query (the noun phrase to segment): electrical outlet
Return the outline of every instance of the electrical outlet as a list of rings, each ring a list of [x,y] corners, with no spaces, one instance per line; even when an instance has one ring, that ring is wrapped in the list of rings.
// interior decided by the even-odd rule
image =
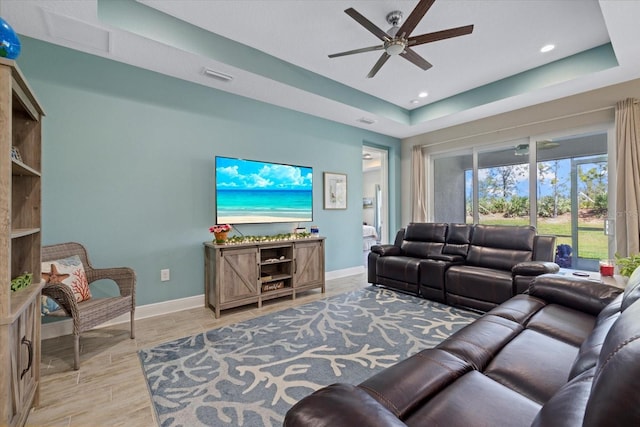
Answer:
[[[162,269],[160,272],[161,281],[169,281],[170,279],[170,270],[168,269]]]

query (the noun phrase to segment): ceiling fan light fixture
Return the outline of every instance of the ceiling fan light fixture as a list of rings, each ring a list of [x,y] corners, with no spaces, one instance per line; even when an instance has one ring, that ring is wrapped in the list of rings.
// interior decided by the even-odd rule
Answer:
[[[388,55],[392,56],[401,54],[405,49],[406,48],[406,44],[403,40],[399,39],[394,39],[390,41],[385,43],[385,50]]]

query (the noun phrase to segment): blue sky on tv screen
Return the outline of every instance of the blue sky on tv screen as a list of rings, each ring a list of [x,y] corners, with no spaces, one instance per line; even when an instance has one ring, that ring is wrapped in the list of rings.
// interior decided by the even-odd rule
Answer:
[[[312,168],[240,159],[221,157],[216,157],[216,185],[218,189],[239,190],[312,190]]]

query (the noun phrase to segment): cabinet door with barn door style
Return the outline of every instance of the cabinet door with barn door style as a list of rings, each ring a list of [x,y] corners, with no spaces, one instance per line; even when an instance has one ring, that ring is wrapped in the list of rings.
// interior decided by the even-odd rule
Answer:
[[[324,293],[325,289],[324,239],[319,240],[294,242],[294,288],[296,292],[310,289],[320,287]]]

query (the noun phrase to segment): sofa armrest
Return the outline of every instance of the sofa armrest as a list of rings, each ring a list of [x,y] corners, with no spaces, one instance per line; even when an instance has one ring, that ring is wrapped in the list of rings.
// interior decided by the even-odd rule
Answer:
[[[393,245],[375,245],[371,247],[371,251],[381,256],[394,256],[401,255],[402,252],[400,247]]]
[[[607,305],[621,293],[622,289],[599,282],[582,278],[553,274],[545,274],[535,278],[529,288],[529,294],[542,299],[549,303],[553,303],[579,310],[592,315],[597,315]]]
[[[406,424],[401,421],[391,412],[362,389],[353,385],[343,384],[333,384],[317,391],[298,402],[287,412],[284,422],[284,427],[339,427],[343,426],[347,427],[358,426],[406,427]]]
[[[556,263],[552,262],[538,261],[529,261],[525,262],[521,262],[515,265],[512,269],[513,275],[532,276],[537,276],[542,274],[555,273],[559,272],[559,267]]]
[[[465,259],[463,256],[459,255],[437,254],[432,254],[434,255],[429,255],[428,258],[430,259],[452,263],[463,263]]]

